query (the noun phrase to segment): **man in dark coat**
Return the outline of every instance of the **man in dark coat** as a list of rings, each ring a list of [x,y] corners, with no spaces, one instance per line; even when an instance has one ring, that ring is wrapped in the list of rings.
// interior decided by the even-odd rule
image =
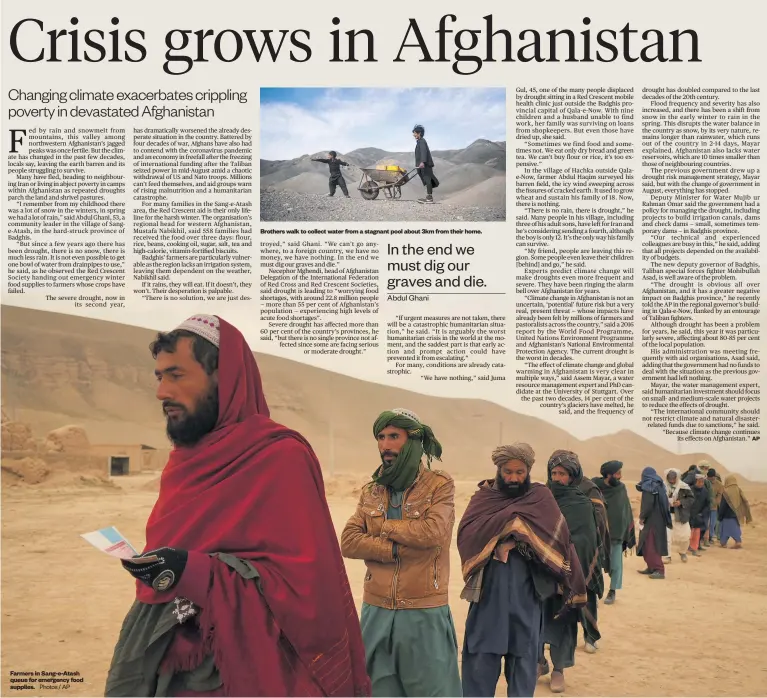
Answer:
[[[604,463],[600,468],[601,477],[592,479],[594,483],[600,490],[605,500],[607,511],[611,544],[610,571],[611,585],[604,603],[609,605],[615,603],[616,591],[622,589],[623,569],[623,556],[625,551],[634,547],[636,543],[633,515],[627,489],[621,481],[622,477],[622,462],[615,460]]]
[[[701,556],[700,548],[703,533],[707,527],[708,523],[710,508],[709,497],[707,489],[705,486],[705,476],[701,473],[697,473],[692,490],[694,498],[690,512],[690,522],[691,534],[689,550],[692,555],[696,557]]]
[[[646,570],[641,570],[640,574],[648,575],[652,579],[665,579],[665,567],[662,558],[668,556],[668,546],[667,529],[673,529],[670,506],[664,483],[662,479],[653,468],[648,466],[643,470],[640,483],[635,486],[642,493],[639,520],[642,527],[636,552],[644,557],[647,566]]]
[[[415,166],[418,170],[422,182],[426,188],[426,197],[418,199],[419,203],[434,204],[432,190],[439,186],[439,182],[433,172],[434,163],[430,151],[429,147],[424,137],[425,130],[422,125],[416,125],[413,129],[413,135],[416,140],[415,153]]]
[[[329,165],[329,192],[327,196],[331,197],[334,196],[337,186],[340,187],[346,198],[350,198],[345,180],[341,172],[341,167],[348,167],[349,164],[337,158],[337,151],[329,151],[328,158],[312,158],[312,161],[320,162]]]
[[[546,600],[544,607],[544,632],[540,641],[539,672],[542,676],[548,673],[550,668],[544,654],[544,645],[549,645],[553,666],[550,688],[553,693],[560,693],[565,691],[564,669],[575,665],[575,653],[579,622],[586,628],[586,644],[587,652],[593,653],[601,636],[597,626],[597,598],[602,596],[604,586],[601,566],[603,561],[599,531],[599,517],[596,506],[580,487],[583,479],[582,469],[577,454],[564,450],[556,450],[551,456],[548,463],[548,485],[564,517],[582,569],[587,590],[587,605],[581,609],[579,614],[567,613],[560,597],[553,597]]]

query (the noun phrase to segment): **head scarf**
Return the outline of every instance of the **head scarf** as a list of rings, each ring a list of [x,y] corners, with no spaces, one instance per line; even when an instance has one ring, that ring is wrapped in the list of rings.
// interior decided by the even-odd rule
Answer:
[[[220,336],[218,377],[219,417],[214,429],[193,446],[175,448],[161,476],[159,496],[146,525],[146,551],[168,546],[190,551],[187,567],[178,585],[196,584],[203,599],[189,599],[199,606],[199,636],[176,633],[163,661],[163,668],[171,671],[192,670],[212,654],[228,695],[310,695],[320,688],[324,695],[369,695],[370,687],[357,615],[326,499],[320,466],[312,449],[300,434],[270,420],[256,361],[241,332],[218,317]],[[258,572],[258,584],[235,573],[215,554],[226,553],[252,565]],[[147,604],[174,603],[175,589],[160,593],[138,582],[136,599]],[[295,652],[285,653],[286,644]]]
[[[603,463],[600,469],[600,473],[602,477],[606,477],[609,475],[613,475],[621,470],[622,470],[623,465],[622,461],[613,460]]]
[[[681,490],[691,490],[690,486],[681,479],[681,472],[675,468],[671,468],[664,471],[664,481],[667,495],[670,502],[674,502],[678,500],[680,495]],[[676,474],[676,480],[673,485],[668,482],[668,475],[672,472]]]
[[[750,506],[743,492],[737,483],[737,479],[735,475],[728,475],[725,479],[723,495],[727,503],[736,515],[739,521],[751,522],[752,518],[750,510]]]
[[[529,471],[532,467],[535,460],[535,454],[532,448],[529,444],[521,442],[515,442],[514,444],[501,446],[497,447],[493,452],[491,457],[496,467],[500,468],[507,463],[513,460],[518,460],[524,462]]]
[[[570,477],[570,486],[578,486],[583,478],[582,468],[578,456],[574,452],[565,450],[557,450],[552,453],[549,459],[547,467],[549,480],[551,480],[551,473],[553,469],[558,466],[564,468]]]
[[[433,458],[441,460],[442,446],[435,437],[431,428],[421,422],[415,413],[401,408],[382,412],[376,420],[373,427],[373,433],[375,437],[389,426],[406,430],[409,437],[391,465],[383,464],[376,469],[372,478],[376,483],[390,487],[395,491],[403,491],[412,485],[418,474],[422,457],[426,455],[428,468]]]

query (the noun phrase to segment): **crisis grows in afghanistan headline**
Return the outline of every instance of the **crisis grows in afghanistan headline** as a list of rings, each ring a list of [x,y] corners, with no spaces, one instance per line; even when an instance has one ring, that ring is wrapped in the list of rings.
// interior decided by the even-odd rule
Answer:
[[[446,14],[439,19],[438,28],[425,32],[415,19],[410,19],[398,51],[392,62],[449,63],[457,75],[472,75],[480,71],[486,62],[572,62],[700,62],[698,33],[691,29],[635,29],[628,22],[621,28],[591,28],[591,17],[582,18],[582,28],[541,31],[537,29],[512,30],[495,26],[492,14],[484,16],[480,27],[462,28],[457,26],[457,15]],[[87,62],[139,63],[147,58],[144,29],[121,27],[118,16],[107,20],[110,28],[87,26],[77,17],[72,17],[67,28],[51,27],[38,18],[28,17],[15,22],[10,31],[10,48],[15,58],[26,63]],[[239,60],[308,62],[312,57],[311,34],[307,29],[179,29],[168,30],[164,37],[165,50],[162,70],[169,75],[184,75],[197,64],[216,60],[229,64]],[[377,62],[374,34],[370,29],[329,30],[332,52],[331,63]],[[338,28],[342,20],[333,16],[332,25]]]

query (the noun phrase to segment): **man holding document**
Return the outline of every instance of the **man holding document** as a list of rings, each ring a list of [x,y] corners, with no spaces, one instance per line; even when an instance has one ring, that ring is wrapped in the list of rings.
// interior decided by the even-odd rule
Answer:
[[[105,696],[205,695],[270,696],[371,695],[358,620],[325,497],[319,462],[304,437],[270,420],[254,355],[238,330],[216,316],[200,315],[188,319],[171,333],[160,333],[150,347],[156,362],[157,394],[167,418],[167,432],[175,447],[162,474],[159,496],[147,523],[145,555],[121,561],[126,570],[137,579],[136,599],[124,622],[109,671]]]

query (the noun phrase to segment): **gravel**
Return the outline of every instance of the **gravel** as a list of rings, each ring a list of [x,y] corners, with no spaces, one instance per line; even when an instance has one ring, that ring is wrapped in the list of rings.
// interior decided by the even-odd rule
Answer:
[[[371,222],[384,221],[506,221],[505,207],[462,206],[440,201],[435,191],[435,204],[421,204],[415,201],[395,200],[385,200],[381,194],[378,199],[371,201],[363,200],[358,192],[350,189],[351,198],[346,199],[339,190],[334,197],[281,190],[262,189],[260,193],[261,221]]]

